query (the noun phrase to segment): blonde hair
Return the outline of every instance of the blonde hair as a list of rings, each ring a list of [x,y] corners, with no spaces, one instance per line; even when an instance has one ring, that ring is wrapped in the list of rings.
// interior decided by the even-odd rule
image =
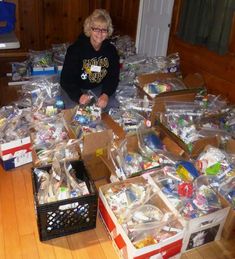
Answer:
[[[113,27],[111,18],[109,14],[106,10],[102,9],[95,9],[92,14],[85,19],[84,24],[84,32],[87,37],[90,37],[90,33],[92,25],[95,22],[99,22],[107,24],[108,33],[108,37],[110,37],[112,35],[113,31]]]

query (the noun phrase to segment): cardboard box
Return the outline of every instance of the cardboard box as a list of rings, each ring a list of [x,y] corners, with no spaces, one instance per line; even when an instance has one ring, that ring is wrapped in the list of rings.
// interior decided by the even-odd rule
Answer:
[[[24,138],[8,142],[0,145],[0,155],[1,163],[3,167],[5,170],[9,170],[20,166],[28,163],[32,162],[32,149],[30,137],[26,137]]]
[[[155,102],[151,115],[151,124],[154,126],[158,125],[157,126],[170,138],[181,148],[183,152],[180,154],[185,158],[187,159],[192,158],[196,158],[203,150],[207,145],[211,145],[217,147],[219,147],[220,141],[219,137],[215,136],[210,136],[203,138],[199,139],[193,143],[192,149],[190,150],[188,145],[184,143],[181,139],[167,128],[164,124],[160,122],[160,118],[161,114],[165,112],[165,105],[166,103],[171,101],[188,102],[193,102],[197,93],[193,90],[189,89],[190,90],[182,91],[177,91],[160,95],[155,98]]]
[[[123,179],[120,174],[119,166],[116,162],[116,157],[117,155],[115,150],[110,150],[110,146],[108,152],[101,156],[101,158],[103,162],[107,167],[109,169],[111,178],[111,182],[115,182]],[[184,150],[170,137],[159,127],[154,127],[156,128],[150,128],[146,130],[149,131],[155,131],[156,133],[159,137],[165,147],[165,149],[171,153],[176,156],[181,156],[184,152]],[[133,152],[138,152],[139,148],[138,143],[138,139],[136,134],[128,134],[130,135],[126,135],[127,143],[127,147],[128,151]],[[155,170],[157,168],[148,169],[137,173],[138,176],[139,175],[143,173],[150,173],[150,172]]]
[[[221,201],[223,204],[223,206],[228,206],[230,208],[229,211],[227,218],[225,222],[224,227],[222,233],[222,237],[227,240],[235,237],[235,210],[232,208],[230,203],[220,194],[218,194],[220,197]]]
[[[112,129],[108,129],[101,132],[91,133],[84,135],[83,140],[83,146],[81,151],[81,155],[87,169],[91,176],[94,181],[98,180],[102,178],[109,178],[110,174],[109,170],[106,166],[102,161],[100,157],[105,154],[108,144],[113,141],[113,133]],[[76,134],[70,126],[72,120],[76,110],[76,108],[72,109],[64,110],[63,113],[64,119],[67,126],[66,127],[69,133],[69,137],[75,139],[77,138]]]
[[[230,210],[228,216],[226,220],[222,234],[223,238],[227,239],[231,239],[235,237],[235,209],[232,208],[230,203],[223,197],[221,197],[221,201],[226,205],[224,206],[229,206],[230,208]],[[233,154],[235,154],[235,141],[234,139],[230,139],[226,144],[225,148],[226,152]]]
[[[178,214],[178,217],[181,218],[183,223],[185,227],[185,233],[183,241],[182,252],[189,250],[216,240],[220,240],[223,228],[228,215],[230,209],[228,205],[222,201],[221,197],[219,195],[218,197],[222,205],[222,209],[216,211],[200,217],[192,219],[184,219],[181,215],[173,205],[167,198],[153,179],[154,175],[155,174],[151,174],[147,176],[149,181],[152,185],[155,185],[158,190],[159,194],[164,201],[171,209],[174,213]]]
[[[213,241],[220,240],[223,228],[229,211],[229,207],[224,208],[217,211],[204,216],[187,221],[186,229],[185,234],[183,241],[183,246],[181,251],[183,252],[200,246],[208,243]]]
[[[187,91],[196,93],[200,90],[204,88],[205,88],[205,83],[203,77],[199,74],[198,73],[192,74],[187,75],[184,79],[178,79],[175,73],[149,73],[147,74],[142,74],[137,77],[138,83],[138,87],[142,93],[142,95],[146,95],[151,99],[153,98],[143,90],[144,86],[149,83],[153,82],[157,80],[177,79],[182,81],[182,85],[183,83],[187,89],[165,92],[158,94],[154,99],[158,97],[165,96],[172,93],[183,93],[187,92]]]
[[[112,130],[109,129],[104,131],[90,134],[84,136],[83,145],[82,158],[88,171],[90,174],[92,179],[96,181],[102,178],[104,178],[109,179],[110,175],[110,172],[107,167],[100,158],[106,154],[108,145],[111,141],[112,143],[113,134]]]
[[[225,146],[225,148],[226,152],[231,154],[235,154],[235,139],[229,139]]]
[[[123,228],[119,223],[116,217],[113,212],[110,208],[108,204],[104,195],[105,191],[111,187],[117,184],[123,184],[123,182],[119,183],[115,183],[104,185],[99,188],[99,203],[98,205],[99,209],[99,213],[108,233],[117,252],[120,258],[127,259],[132,259],[136,258],[140,259],[157,258],[169,258],[173,256],[179,256],[181,249],[182,245],[182,241],[184,234],[184,230],[180,231],[175,235],[169,238],[167,238],[160,243],[143,247],[144,248],[137,249],[130,240]],[[167,211],[171,211],[169,207],[165,203],[157,193],[154,197],[155,197],[156,206]],[[124,182],[137,181],[145,181],[143,177],[137,177],[130,179],[124,181]]]
[[[183,151],[181,155],[182,155],[183,158],[188,159],[193,158],[197,158],[198,156],[204,149],[207,145],[210,145],[215,147],[219,147],[220,143],[220,138],[216,136],[210,136],[198,139],[192,143],[192,149],[190,150],[188,145],[176,135],[172,132],[165,126],[159,122],[158,127],[162,129],[168,137],[172,139]]]

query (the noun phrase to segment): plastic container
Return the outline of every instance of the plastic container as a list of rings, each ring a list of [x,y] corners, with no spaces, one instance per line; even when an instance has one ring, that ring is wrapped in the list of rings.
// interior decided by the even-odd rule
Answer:
[[[39,236],[40,240],[43,241],[67,235],[87,230],[92,229],[96,227],[97,208],[98,202],[98,197],[96,188],[92,180],[90,180],[85,167],[82,160],[71,162],[72,167],[76,170],[76,177],[81,180],[86,182],[86,184],[89,190],[89,194],[80,197],[76,197],[44,204],[39,204],[37,196],[39,187],[37,176],[34,172],[34,169],[32,169],[32,180],[35,206],[37,217],[37,221]],[[41,167],[41,169],[47,170],[49,173],[51,166],[47,167]]]

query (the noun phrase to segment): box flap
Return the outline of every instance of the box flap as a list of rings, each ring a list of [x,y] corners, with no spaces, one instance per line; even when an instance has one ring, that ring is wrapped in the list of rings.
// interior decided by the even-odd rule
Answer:
[[[187,87],[188,88],[204,88],[205,86],[205,82],[203,76],[199,73],[195,73],[193,74],[188,74],[183,80],[185,84]]]
[[[84,136],[83,156],[90,155],[96,153],[98,149],[107,148],[107,145],[111,142],[113,141],[113,131],[110,129],[100,132],[88,134]]]
[[[155,97],[154,101],[154,105],[152,110],[150,118],[151,122],[151,125],[155,125],[156,119],[158,119],[161,112],[165,112],[165,103],[171,101],[187,102],[191,102],[194,101],[197,91],[194,91],[197,89],[190,89],[186,90],[182,90],[171,92],[163,93]]]
[[[174,73],[149,73],[147,74],[142,74],[137,77],[138,83],[139,81],[139,85],[142,89],[143,88],[145,84],[153,82],[157,80],[161,80],[169,78],[175,78],[176,76],[176,74]]]

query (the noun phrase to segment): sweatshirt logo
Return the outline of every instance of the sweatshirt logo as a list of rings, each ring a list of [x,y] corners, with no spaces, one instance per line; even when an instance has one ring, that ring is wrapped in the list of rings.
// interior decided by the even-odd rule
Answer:
[[[107,58],[105,57],[98,57],[100,58],[85,59],[83,60],[83,64],[81,78],[84,80],[88,79],[91,83],[99,83],[103,80],[107,73],[107,70],[109,66],[109,62]],[[96,69],[92,69],[92,67],[96,67]],[[100,69],[97,69],[98,68]]]

